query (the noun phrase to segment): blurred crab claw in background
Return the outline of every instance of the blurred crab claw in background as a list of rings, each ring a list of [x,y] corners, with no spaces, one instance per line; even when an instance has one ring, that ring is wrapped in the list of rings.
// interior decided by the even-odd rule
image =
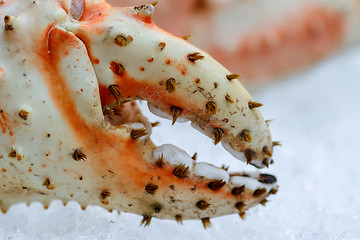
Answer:
[[[154,21],[161,27],[178,35],[187,37],[193,34],[189,40],[206,51],[234,72],[239,72],[244,85],[257,88],[272,81],[277,80],[286,75],[305,68],[333,53],[359,43],[360,39],[359,23],[360,19],[360,0],[344,0],[340,1],[326,0],[283,0],[279,1],[259,0],[191,0],[187,1],[163,0],[157,6],[158,15],[154,16]],[[142,0],[108,0],[115,5],[137,4],[143,2]]]

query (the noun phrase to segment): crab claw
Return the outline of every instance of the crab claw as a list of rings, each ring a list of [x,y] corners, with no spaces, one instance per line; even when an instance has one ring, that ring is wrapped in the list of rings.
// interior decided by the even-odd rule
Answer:
[[[245,210],[259,203],[263,203],[268,195],[276,192],[276,178],[270,174],[230,173],[207,163],[196,162],[184,151],[172,145],[155,146],[150,139],[151,125],[141,113],[133,100],[142,99],[148,102],[150,110],[155,114],[175,121],[191,121],[193,127],[214,139],[215,144],[221,142],[232,155],[257,167],[267,166],[272,154],[272,143],[268,127],[258,109],[262,104],[253,101],[248,93],[236,79],[239,75],[231,73],[205,53],[185,41],[162,30],[152,23],[153,4],[130,8],[113,8],[104,1],[11,1],[0,6],[0,15],[7,17],[1,26],[3,30],[0,41],[0,74],[1,117],[0,125],[3,133],[0,137],[1,172],[0,207],[5,210],[13,203],[39,201],[46,206],[53,198],[67,202],[74,199],[84,207],[90,204],[100,205],[106,209],[133,212],[144,216],[143,225],[148,225],[152,217],[175,219],[180,222],[184,219],[202,219],[204,226],[209,226],[209,218],[237,212],[243,216]],[[32,28],[36,22],[38,28]]]

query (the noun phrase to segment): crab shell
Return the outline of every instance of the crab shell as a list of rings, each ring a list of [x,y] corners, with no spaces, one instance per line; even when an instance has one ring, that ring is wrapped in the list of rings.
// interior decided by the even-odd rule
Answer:
[[[115,8],[102,1],[39,0],[35,1],[7,0],[0,3],[1,28],[0,41],[0,131],[0,207],[4,212],[14,203],[39,201],[47,207],[52,200],[76,201],[84,208],[89,205],[98,205],[108,210],[132,212],[144,216],[143,224],[148,225],[152,217],[175,219],[180,222],[184,219],[202,219],[205,227],[209,226],[209,218],[238,212],[242,217],[247,209],[259,203],[264,203],[267,196],[276,192],[276,178],[272,175],[257,173],[229,173],[208,163],[197,162],[181,149],[167,144],[157,147],[150,140],[152,125],[140,112],[133,100],[142,99],[147,101],[152,112],[163,117],[169,117],[174,121],[191,121],[194,127],[213,139],[215,144],[221,141],[225,148],[237,158],[260,168],[268,165],[271,158],[273,145],[267,125],[257,108],[262,105],[254,101],[236,79],[238,75],[231,73],[207,54],[185,41],[158,28],[152,21],[153,5],[124,8]]]

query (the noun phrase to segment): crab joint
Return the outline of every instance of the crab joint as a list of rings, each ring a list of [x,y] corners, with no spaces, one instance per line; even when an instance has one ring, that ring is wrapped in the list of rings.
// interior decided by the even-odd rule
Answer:
[[[86,154],[85,154],[79,149],[75,149],[73,153],[72,154],[72,158],[76,161],[82,160],[85,161],[86,159]]]
[[[214,131],[214,144],[216,145],[222,140],[223,136],[224,130],[220,128],[215,128]]]
[[[132,42],[133,41],[133,37],[129,35],[122,34],[118,35],[115,39],[115,43],[118,45],[124,47],[122,46],[127,46],[127,44]]]
[[[201,60],[205,57],[203,56],[198,52],[194,52],[196,53],[190,53],[187,55],[187,59],[192,62],[194,62],[198,60]]]
[[[169,78],[166,82],[166,91],[167,89],[168,93],[171,93],[175,91],[176,84],[176,80],[173,78]]]
[[[204,210],[206,209],[211,205],[209,204],[205,201],[203,200],[201,200],[197,202],[196,205],[199,209]]]
[[[217,110],[217,106],[215,102],[213,101],[208,101],[206,104],[206,109],[209,114],[216,114]]]
[[[159,187],[160,186],[150,183],[145,186],[145,191],[150,194],[153,195],[154,195],[156,191]]]
[[[175,168],[173,171],[173,175],[178,178],[182,178],[186,177],[187,174],[189,170],[189,167],[185,167],[185,164],[181,164],[176,167]]]
[[[173,117],[172,125],[174,125],[176,121],[180,114],[181,114],[182,110],[180,107],[174,106],[169,107],[171,108],[172,117]]]
[[[228,74],[230,75],[226,75],[226,77],[229,81],[233,81],[232,80],[240,78],[240,75],[238,74]]]
[[[249,108],[252,109],[257,108],[263,106],[263,104],[256,102],[250,101],[248,104]]]
[[[217,190],[224,186],[226,183],[225,181],[221,180],[214,180],[216,181],[211,181],[208,185],[208,187],[212,190]]]
[[[130,136],[131,139],[134,140],[135,140],[144,136],[148,134],[146,131],[146,128],[142,128],[140,129],[136,129],[131,131]]]

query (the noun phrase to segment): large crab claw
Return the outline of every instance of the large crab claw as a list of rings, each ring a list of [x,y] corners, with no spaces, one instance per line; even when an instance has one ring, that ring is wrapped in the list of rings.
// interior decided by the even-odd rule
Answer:
[[[0,206],[4,211],[13,203],[39,201],[47,206],[52,199],[59,199],[65,202],[74,200],[84,207],[90,204],[99,205],[109,210],[127,211],[143,215],[145,225],[149,224],[151,217],[177,219],[203,219],[204,226],[208,226],[210,217],[238,212],[243,216],[244,211],[258,203],[263,203],[268,195],[276,192],[276,179],[272,175],[257,173],[229,173],[225,170],[206,163],[197,162],[182,150],[172,145],[164,145],[157,147],[150,141],[151,125],[141,114],[133,100],[144,99],[148,101],[150,110],[157,115],[170,118],[174,123],[178,120],[190,120],[193,126],[214,140],[215,144],[221,141],[226,149],[236,157],[258,167],[267,166],[271,157],[273,145],[267,125],[257,108],[261,105],[254,101],[232,74],[208,55],[185,41],[158,28],[150,20],[155,6],[147,5],[131,8],[113,8],[104,1],[4,1],[0,7],[0,13],[4,20],[1,25],[0,54],[1,134],[0,139],[1,169]]]

